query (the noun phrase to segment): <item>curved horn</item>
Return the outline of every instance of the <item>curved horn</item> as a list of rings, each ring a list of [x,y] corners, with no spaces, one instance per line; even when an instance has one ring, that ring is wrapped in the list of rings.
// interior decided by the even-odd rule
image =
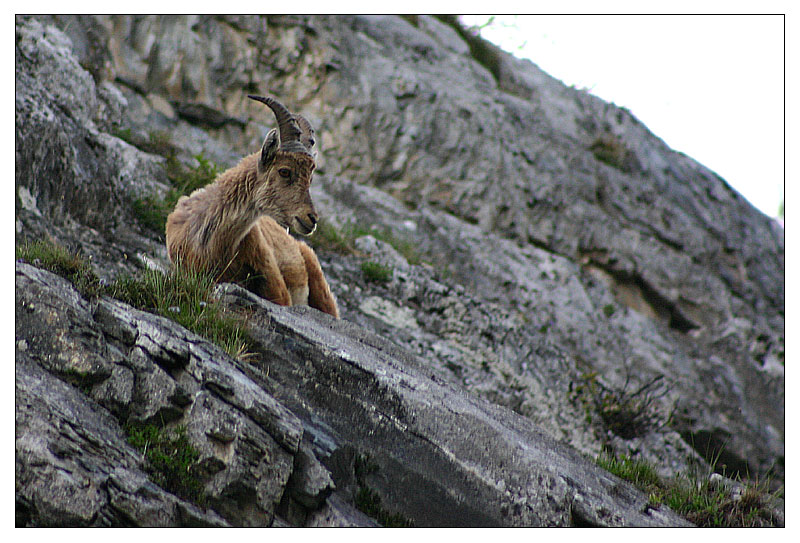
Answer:
[[[281,103],[271,97],[265,97],[253,95],[248,95],[249,98],[263,103],[269,107],[273,112],[278,123],[279,138],[281,150],[290,151],[304,151],[308,152],[300,141],[302,133],[300,127],[295,119],[288,109]]]
[[[301,131],[301,136],[300,140],[308,150],[310,153],[315,144],[315,130],[309,121],[303,116],[295,113],[294,118],[298,125]]]

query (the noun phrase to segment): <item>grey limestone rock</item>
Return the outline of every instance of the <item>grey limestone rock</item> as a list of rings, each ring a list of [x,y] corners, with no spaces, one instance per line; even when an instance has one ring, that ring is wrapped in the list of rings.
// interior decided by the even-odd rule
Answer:
[[[24,470],[32,463],[25,445],[39,433],[35,441],[46,448],[63,447],[55,438],[46,438],[64,425],[72,425],[87,443],[95,442],[92,454],[110,466],[116,466],[117,448],[122,448],[128,462],[141,471],[141,459],[126,442],[121,427],[131,424],[166,424],[167,428],[185,427],[188,441],[198,452],[197,469],[205,497],[213,509],[205,514],[233,525],[270,525],[294,466],[302,430],[299,419],[242,373],[224,352],[167,319],[133,309],[112,299],[86,301],[63,279],[25,264],[17,264],[17,312],[16,319],[18,386],[17,452],[18,470]],[[42,379],[57,383],[46,398],[52,405],[65,392],[66,422],[29,415],[22,407],[28,390],[49,390],[20,381],[23,361]],[[47,507],[64,509],[51,511],[51,521],[33,516],[30,523],[49,522],[67,525],[94,525],[108,482],[101,478],[88,498],[97,501],[79,506],[83,517],[77,517],[68,509],[81,502],[70,503],[68,492],[58,496],[62,501]],[[26,496],[39,485],[46,488],[51,475],[32,470],[31,480],[18,474],[18,491],[39,509],[41,498]],[[185,525],[194,522],[189,517],[171,516],[150,519],[145,513],[129,522],[141,525]],[[80,443],[70,450],[75,462],[81,462]],[[98,423],[87,415],[85,428],[81,412],[97,413]],[[130,482],[121,482],[116,488],[129,494],[138,490],[125,491]],[[313,481],[305,492],[311,499],[316,495]],[[126,523],[118,519],[109,519],[110,524]],[[126,497],[129,507],[140,507]],[[42,424],[46,431],[35,430]],[[94,315],[103,315],[98,323]],[[26,348],[19,352],[22,341]]]
[[[551,526],[587,523],[598,526],[629,526],[684,525],[684,521],[666,509],[653,511],[647,504],[647,498],[602,470],[569,447],[555,441],[519,415],[475,398],[432,374],[424,362],[388,341],[344,321],[336,321],[308,308],[282,308],[269,304],[233,284],[219,287],[221,302],[254,311],[252,333],[259,344],[272,353],[269,388],[308,424],[324,424],[335,447],[327,461],[346,448],[355,449],[371,467],[361,469],[364,484],[379,495],[384,506],[406,517],[418,526]]]
[[[245,95],[274,94],[309,118],[316,127],[320,152],[312,193],[323,220],[342,229],[354,224],[370,234],[353,241],[355,254],[317,251],[344,318],[336,324],[304,309],[283,310],[252,300],[235,286],[221,289],[228,302],[256,310],[253,327],[261,347],[255,364],[243,364],[170,321],[105,298],[87,300],[65,280],[21,262],[16,265],[17,523],[25,525],[372,525],[355,503],[367,501],[384,520],[429,525],[629,525],[680,524],[668,511],[648,510],[642,495],[583,461],[606,449],[652,462],[665,478],[695,468],[764,479],[783,485],[785,425],[784,230],[752,207],[712,171],[668,147],[627,111],[557,81],[533,64],[490,47],[492,62],[477,62],[463,33],[441,18],[377,16],[109,16],[19,16],[15,18],[15,239],[49,239],[82,253],[106,282],[146,267],[169,270],[163,236],[139,221],[133,203],[146,195],[161,199],[169,187],[164,158],[140,142],[166,135],[173,157],[187,164],[199,153],[226,168],[259,147],[271,121]],[[208,498],[204,510],[148,480],[142,457],[125,442],[124,423],[185,426]],[[629,403],[641,419],[625,428],[609,418],[608,403]],[[392,269],[387,282],[367,281],[360,265],[369,259]],[[413,262],[396,242],[418,253]],[[407,462],[417,453],[428,465]]]

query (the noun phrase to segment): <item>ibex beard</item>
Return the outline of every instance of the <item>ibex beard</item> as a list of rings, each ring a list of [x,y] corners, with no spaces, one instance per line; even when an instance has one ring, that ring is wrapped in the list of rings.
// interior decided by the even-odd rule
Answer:
[[[271,108],[278,122],[278,129],[268,132],[260,151],[243,158],[238,165],[222,173],[209,185],[179,199],[175,209],[168,217],[166,228],[166,241],[169,257],[172,262],[213,273],[219,282],[235,282],[267,300],[282,305],[308,305],[338,318],[338,308],[314,251],[305,243],[297,240],[288,233],[290,228],[302,235],[311,235],[316,228],[318,217],[309,192],[315,166],[314,129],[303,116],[291,114],[287,108],[272,97],[249,96]]]

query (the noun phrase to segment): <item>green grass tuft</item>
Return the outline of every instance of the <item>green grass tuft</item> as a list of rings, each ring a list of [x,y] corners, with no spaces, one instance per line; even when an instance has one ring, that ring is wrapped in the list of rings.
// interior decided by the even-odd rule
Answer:
[[[391,281],[393,276],[393,269],[376,262],[370,261],[366,261],[361,264],[361,269],[367,281],[386,283]]]
[[[354,255],[358,253],[354,244],[356,238],[372,233],[359,225],[347,224],[340,228],[338,228],[327,220],[323,219],[318,222],[316,231],[308,240],[309,245],[316,251],[322,250],[345,255]]]
[[[651,506],[657,507],[663,504],[699,527],[764,527],[775,526],[776,522],[769,507],[769,502],[772,498],[765,485],[754,483],[746,483],[739,498],[732,496],[730,490],[712,480],[692,475],[682,474],[674,478],[665,480],[658,475],[653,465],[644,461],[632,459],[628,456],[618,457],[604,453],[595,460],[598,465],[624,480],[628,481],[648,495]]]
[[[604,469],[631,483],[644,492],[650,494],[658,492],[662,489],[663,485],[662,481],[652,465],[643,461],[633,460],[628,456],[618,457],[606,454],[601,454],[596,460],[597,464]]]
[[[140,224],[151,230],[161,233],[165,233],[167,217],[174,207],[174,204],[170,206],[166,201],[173,199],[168,196],[172,193],[172,188],[169,193],[164,199],[151,195],[137,199],[132,202],[132,208],[135,215]]]
[[[173,185],[180,195],[189,194],[195,190],[204,187],[215,180],[222,170],[217,164],[206,158],[201,153],[193,156],[198,165],[187,168],[174,159],[167,161],[167,174]]]
[[[163,198],[152,195],[135,200],[132,204],[135,215],[141,224],[160,233],[165,233],[167,217],[171,213],[180,197],[191,193],[213,182],[221,171],[219,167],[201,154],[193,156],[198,165],[190,167],[183,166],[175,157],[168,157],[166,165],[167,175],[172,185]]]
[[[164,167],[171,186],[164,196],[150,195],[134,200],[132,205],[135,216],[143,226],[163,234],[165,230],[166,220],[181,196],[190,194],[195,190],[203,187],[213,182],[222,171],[220,167],[200,153],[193,157],[197,165],[186,166],[177,159],[177,148],[172,144],[170,135],[166,132],[156,131],[149,134],[148,140],[138,141],[132,136],[130,129],[125,129],[117,131],[117,136],[147,152],[158,154],[166,159]]]
[[[215,280],[211,275],[180,265],[174,266],[170,273],[164,274],[156,270],[145,270],[138,277],[122,276],[108,285],[99,279],[91,266],[83,257],[49,241],[24,242],[15,248],[15,256],[33,265],[46,269],[71,281],[83,295],[90,298],[106,295],[120,300],[137,308],[167,317],[221,347],[233,357],[244,358],[252,342],[246,328],[246,318],[240,314],[227,311],[213,299]]]
[[[376,238],[389,244],[403,256],[410,265],[418,265],[422,263],[422,256],[416,244],[405,239],[400,238],[392,234],[389,230],[384,231],[374,232],[371,234]]]
[[[117,279],[111,287],[110,295],[135,307],[167,317],[221,347],[233,357],[242,357],[247,351],[251,341],[246,329],[245,319],[239,314],[225,310],[213,299],[214,279],[211,275],[182,265],[176,265],[170,273],[164,274],[155,270],[146,270],[138,277],[125,276]]]
[[[124,427],[128,441],[133,447],[142,452],[147,461],[146,470],[154,482],[166,490],[182,498],[202,506],[205,501],[202,483],[191,470],[201,456],[188,439],[185,426],[179,426],[171,431],[152,424],[144,425],[129,424]]]
[[[694,477],[683,476],[675,479],[663,493],[662,502],[692,522],[702,527],[771,527],[777,524],[768,505],[772,498],[765,485],[756,484],[746,484],[740,496],[734,498],[728,489],[708,479],[700,481]]]
[[[103,285],[91,266],[79,253],[71,251],[62,246],[49,241],[41,240],[25,241],[15,246],[15,258],[26,262],[37,267],[43,268],[72,282],[80,292],[89,297],[95,296],[102,293]]]

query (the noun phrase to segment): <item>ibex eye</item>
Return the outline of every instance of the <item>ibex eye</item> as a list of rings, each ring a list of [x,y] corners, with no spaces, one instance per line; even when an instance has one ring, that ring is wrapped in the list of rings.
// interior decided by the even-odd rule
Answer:
[[[282,168],[278,170],[278,172],[281,177],[288,178],[290,177],[291,173],[290,169],[286,168]]]

